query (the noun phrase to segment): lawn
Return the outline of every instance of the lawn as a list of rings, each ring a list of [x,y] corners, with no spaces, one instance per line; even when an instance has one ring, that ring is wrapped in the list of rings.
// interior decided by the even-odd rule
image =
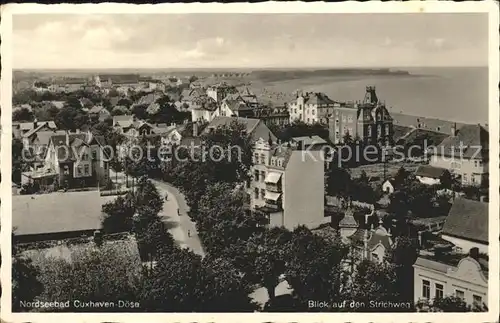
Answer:
[[[350,168],[351,177],[356,178],[360,176],[362,171],[365,171],[369,178],[374,177],[379,178],[373,182],[382,182],[384,173],[384,163],[375,163],[377,164],[364,165],[354,168]],[[400,162],[396,163],[387,162],[387,173],[386,177],[389,178],[395,176],[400,167],[403,166],[409,173],[414,173],[420,164],[407,162],[403,163]]]

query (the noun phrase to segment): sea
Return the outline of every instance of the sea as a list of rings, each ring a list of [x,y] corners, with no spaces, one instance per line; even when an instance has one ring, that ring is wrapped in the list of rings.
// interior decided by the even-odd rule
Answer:
[[[305,91],[324,92],[331,98],[338,101],[355,101],[363,99],[366,86],[370,85],[376,87],[376,92],[379,100],[384,101],[390,112],[447,120],[462,123],[474,124],[479,123],[483,124],[488,123],[488,67],[447,67],[445,68],[400,68],[404,70],[409,71],[411,75],[364,76],[351,78],[339,77],[333,77],[304,80],[300,82],[296,80],[287,85],[288,82],[280,82],[265,85],[272,91],[289,91],[295,86]]]
[[[323,77],[316,76],[272,82],[253,80],[250,88],[256,92],[268,91],[274,93],[282,93],[281,100],[287,102],[293,99],[292,93],[297,90],[319,92],[324,92],[332,99],[338,101],[355,101],[363,99],[366,86],[375,86],[378,99],[385,102],[391,113],[439,119],[460,123],[474,124],[479,123],[484,124],[488,123],[488,67],[428,67],[418,68],[394,67],[395,70],[409,71],[410,75],[361,75],[355,76],[335,75]],[[169,74],[178,75],[184,75],[211,74],[219,69],[181,69],[171,70]],[[141,69],[111,70],[115,73],[135,73],[146,74],[167,73],[168,69]],[[104,73],[103,70],[76,70],[72,73]],[[50,71],[44,73],[70,73],[62,70]],[[255,68],[243,69],[248,72],[259,70]]]

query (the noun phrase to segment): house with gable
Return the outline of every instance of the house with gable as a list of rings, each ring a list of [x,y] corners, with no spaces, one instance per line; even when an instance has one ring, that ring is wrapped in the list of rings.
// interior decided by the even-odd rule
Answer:
[[[450,136],[445,139],[433,150],[429,165],[436,167],[445,168],[455,175],[460,176],[462,185],[480,186],[488,183],[489,165],[489,133],[487,129],[481,125],[465,125],[457,130],[455,124],[452,128]]]
[[[105,139],[99,136],[95,136],[90,132],[85,133],[67,133],[63,135],[53,135],[50,139],[43,168],[37,171],[53,175],[53,182],[56,186],[69,188],[78,187],[99,186],[103,187],[109,184],[109,156],[105,149]]]
[[[488,304],[488,279],[489,275],[488,236],[488,205],[489,204],[457,197],[454,201],[440,233],[441,244],[429,244],[419,235],[421,248],[417,259],[414,265],[414,301],[417,303],[421,301],[431,301],[436,298],[442,298],[448,296],[455,296],[461,298],[470,306],[482,308]]]
[[[111,114],[109,110],[100,105],[96,105],[98,106],[93,106],[88,112],[89,116],[92,118],[98,119],[101,122],[111,117]]]

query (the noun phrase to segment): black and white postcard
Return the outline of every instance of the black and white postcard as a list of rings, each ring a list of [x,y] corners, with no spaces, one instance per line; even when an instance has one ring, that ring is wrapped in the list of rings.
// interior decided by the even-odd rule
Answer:
[[[123,4],[75,5],[6,5],[1,28],[2,86],[2,319],[6,321],[187,322],[263,321],[290,322],[336,321],[491,322],[499,319],[499,78],[499,4],[491,2],[281,3],[127,5]]]

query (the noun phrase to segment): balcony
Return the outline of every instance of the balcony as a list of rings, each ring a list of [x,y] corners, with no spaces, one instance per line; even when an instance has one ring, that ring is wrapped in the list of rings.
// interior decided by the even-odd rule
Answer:
[[[277,172],[269,172],[266,177],[265,179],[266,189],[271,192],[280,193],[281,193],[282,189],[281,184],[281,180],[282,174]]]
[[[280,193],[282,192],[282,188],[281,183],[275,184],[270,183],[266,183],[266,190],[271,192]]]

